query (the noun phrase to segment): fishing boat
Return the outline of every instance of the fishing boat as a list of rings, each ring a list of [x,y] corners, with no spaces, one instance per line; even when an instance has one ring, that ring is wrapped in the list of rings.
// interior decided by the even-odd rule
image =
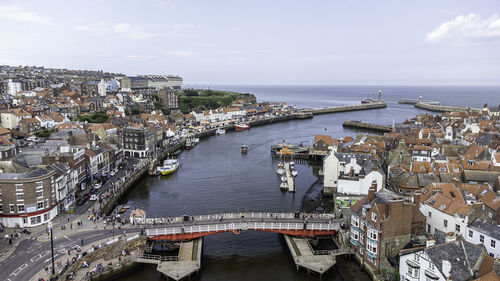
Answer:
[[[235,130],[238,131],[246,130],[250,129],[250,125],[246,123],[239,123],[235,125]]]
[[[298,175],[298,171],[294,170],[292,170],[291,173],[292,176],[295,177]]]
[[[288,186],[287,182],[281,182],[280,185],[280,189],[284,191],[287,191],[288,190]]]
[[[221,135],[225,134],[226,131],[224,129],[220,128],[216,130],[215,134],[217,135]]]
[[[285,172],[282,162],[280,162],[277,167],[277,172],[279,175],[283,175]]]
[[[168,175],[178,170],[179,166],[179,163],[177,159],[168,159],[163,162],[163,166],[158,168],[161,175]]]
[[[282,182],[286,182],[287,181],[287,177],[285,176],[281,176],[281,180]]]
[[[241,153],[243,154],[247,154],[248,150],[248,146],[246,145],[242,145],[241,149]]]
[[[192,138],[191,142],[194,144],[195,147],[198,143],[199,145],[200,139],[198,138]]]

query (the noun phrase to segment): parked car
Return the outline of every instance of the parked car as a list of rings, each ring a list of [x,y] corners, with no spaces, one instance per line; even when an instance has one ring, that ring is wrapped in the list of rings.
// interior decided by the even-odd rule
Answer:
[[[98,196],[96,194],[92,194],[90,197],[91,202],[92,201],[94,201],[98,200]]]
[[[97,184],[94,184],[93,188],[97,190],[98,189],[102,186],[101,185],[100,183],[95,183]]]

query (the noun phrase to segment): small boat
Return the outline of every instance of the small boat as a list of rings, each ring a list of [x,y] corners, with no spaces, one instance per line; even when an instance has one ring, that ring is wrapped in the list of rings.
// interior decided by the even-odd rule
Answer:
[[[294,170],[291,172],[291,174],[294,178],[295,177],[298,175],[298,171]]]
[[[235,130],[238,131],[246,130],[250,129],[250,125],[245,123],[239,123],[235,125]]]
[[[295,163],[293,162],[295,161],[290,161],[289,164],[291,168],[293,168]]]
[[[186,139],[185,148],[185,149],[189,150],[193,148],[195,146],[191,139]]]
[[[283,169],[283,164],[280,162],[277,167],[277,172],[279,175],[283,175],[285,172],[284,167]]]
[[[241,148],[241,153],[243,154],[247,154],[248,150],[248,146],[246,145],[242,145]]]
[[[190,141],[195,145],[199,144],[200,139],[198,138],[194,138]]]
[[[221,135],[225,134],[226,131],[224,129],[220,128],[216,130],[215,134],[217,135]]]
[[[178,170],[179,166],[179,163],[177,159],[168,159],[164,161],[163,166],[159,168],[159,171],[161,175],[168,175]]]
[[[286,176],[282,176],[281,179],[282,182],[286,182],[287,181],[287,177]]]
[[[281,182],[280,187],[281,190],[286,191],[288,190],[288,184],[285,182]]]

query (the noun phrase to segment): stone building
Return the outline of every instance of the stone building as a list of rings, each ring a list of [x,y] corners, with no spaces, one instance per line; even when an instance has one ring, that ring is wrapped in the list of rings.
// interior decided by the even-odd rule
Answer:
[[[154,154],[155,150],[155,135],[146,128],[140,127],[127,127],[122,130],[122,136],[124,156],[128,156],[138,158],[144,158]]]
[[[168,88],[159,91],[158,95],[164,107],[170,110],[171,109],[175,109],[179,107],[178,102],[178,95],[176,91],[172,89]]]

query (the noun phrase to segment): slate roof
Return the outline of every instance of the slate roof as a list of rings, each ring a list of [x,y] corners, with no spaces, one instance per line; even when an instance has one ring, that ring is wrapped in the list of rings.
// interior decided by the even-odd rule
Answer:
[[[45,175],[49,173],[48,169],[42,168],[41,169],[37,169],[29,172],[23,173],[0,173],[0,179],[26,179],[39,177]]]
[[[469,228],[487,235],[498,240],[500,240],[500,227],[499,225],[495,225],[479,219],[476,219],[468,225]]]

